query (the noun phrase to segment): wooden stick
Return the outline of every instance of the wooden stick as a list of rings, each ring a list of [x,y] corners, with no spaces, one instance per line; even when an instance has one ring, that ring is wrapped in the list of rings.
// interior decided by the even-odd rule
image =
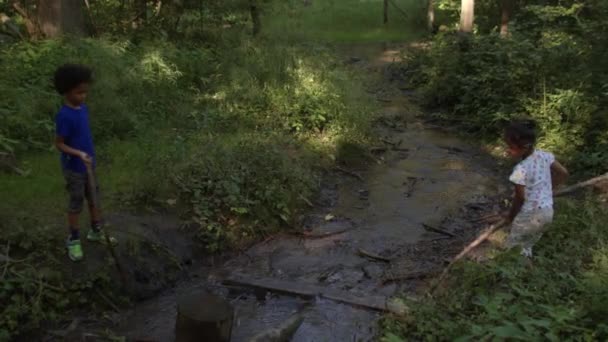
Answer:
[[[391,262],[391,259],[385,257],[369,252],[368,252],[361,248],[358,249],[358,254],[364,257],[366,257],[375,260],[385,262]]]
[[[342,172],[346,174],[354,177],[360,180],[360,181],[364,181],[363,177],[360,175],[352,171],[348,170],[345,169],[338,166],[337,166],[334,168],[338,171]]]
[[[313,234],[301,232],[296,232],[296,234],[305,238],[310,239],[317,239],[326,238],[331,236],[343,234],[351,229],[342,229],[337,231],[336,231]]]
[[[425,229],[425,230],[437,233],[451,237],[455,237],[456,235],[450,232],[443,229],[434,227],[424,223],[422,225]]]
[[[449,265],[445,268],[440,276],[434,286],[431,287],[430,293],[432,293],[443,281],[455,263],[463,258],[475,248],[486,240],[495,232],[507,224],[504,220],[496,224],[491,226],[487,229],[476,239],[471,243],[464,248],[463,251],[453,258]]]
[[[106,231],[102,230],[108,250],[110,254],[114,261],[116,267],[120,275],[123,287],[125,290],[127,287],[127,283],[126,274],[123,269],[121,264],[118,259],[113,245]],[[85,163],[87,171],[89,191],[93,205],[98,209],[99,204],[97,198],[96,186],[96,182],[91,163]]]
[[[587,187],[592,186],[604,181],[608,181],[608,173],[605,174],[588,180],[583,182],[580,182],[574,185],[565,188],[558,191],[554,194],[555,197],[567,195],[572,193],[580,189]]]

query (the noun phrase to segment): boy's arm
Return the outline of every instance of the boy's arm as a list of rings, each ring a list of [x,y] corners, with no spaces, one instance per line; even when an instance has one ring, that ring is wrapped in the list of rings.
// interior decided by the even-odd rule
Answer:
[[[91,163],[92,162],[92,158],[85,152],[75,149],[65,144],[64,138],[60,136],[57,136],[55,142],[55,146],[56,146],[58,150],[67,154],[80,158],[83,162],[87,163]]]
[[[556,160],[551,165],[551,170],[552,184],[554,190],[557,186],[558,186],[565,183],[569,175],[569,173],[567,169]]]
[[[525,199],[525,186],[521,185],[515,184],[515,191],[510,211],[509,212],[505,219],[506,223],[510,224],[515,218],[520,211],[524,203]]]

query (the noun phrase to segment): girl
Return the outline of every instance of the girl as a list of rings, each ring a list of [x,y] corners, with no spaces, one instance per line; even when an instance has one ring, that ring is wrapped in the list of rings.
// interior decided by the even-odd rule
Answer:
[[[553,154],[533,148],[536,142],[536,125],[534,121],[528,120],[512,121],[505,130],[504,138],[508,147],[507,152],[512,158],[520,161],[515,167],[509,179],[514,184],[515,190],[511,209],[506,218],[506,223],[511,225],[511,231],[505,245],[509,248],[521,246],[523,256],[532,257],[532,247],[541,237],[545,226],[553,221],[553,189],[564,182],[568,176],[568,172],[555,158]]]

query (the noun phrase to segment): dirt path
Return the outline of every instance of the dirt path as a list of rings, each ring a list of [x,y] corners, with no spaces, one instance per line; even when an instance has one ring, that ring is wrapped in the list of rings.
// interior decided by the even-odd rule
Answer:
[[[319,287],[356,298],[389,297],[402,293],[414,293],[425,277],[441,268],[446,257],[454,254],[474,233],[467,221],[472,211],[484,208],[490,202],[487,196],[500,192],[490,158],[481,151],[448,134],[427,128],[417,116],[417,108],[408,101],[410,94],[390,71],[392,61],[398,57],[398,51],[372,46],[345,49],[346,59],[356,69],[366,73],[377,72],[378,80],[369,90],[384,106],[376,128],[385,142],[373,151],[378,164],[359,170],[348,169],[363,178],[342,172],[328,175],[316,207],[308,217],[304,228],[309,235],[329,234],[323,238],[296,236],[279,236],[254,246],[242,254],[211,270],[201,270],[198,275],[166,294],[138,305],[128,314],[121,316],[120,331],[131,338],[154,341],[172,341],[176,314],[175,303],[179,295],[208,289],[229,298],[236,309],[236,319],[233,331],[233,341],[245,341],[260,331],[278,324],[300,308],[307,306],[304,322],[296,332],[293,341],[367,341],[374,337],[379,312],[341,303],[322,296],[310,299],[253,290],[243,287],[225,287],[221,281],[230,278],[265,279]],[[359,254],[360,249],[387,258],[390,262],[377,261]],[[446,230],[455,237],[429,231],[429,226]]]

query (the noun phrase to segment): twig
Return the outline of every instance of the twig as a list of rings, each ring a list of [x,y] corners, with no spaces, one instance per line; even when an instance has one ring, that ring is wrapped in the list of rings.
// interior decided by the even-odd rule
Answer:
[[[346,174],[354,177],[360,180],[360,181],[364,181],[364,178],[360,175],[352,171],[344,169],[344,168],[337,166],[334,168],[338,171],[342,172]]]
[[[416,271],[418,272],[414,272],[407,274],[394,276],[392,277],[386,277],[382,279],[381,284],[384,285],[393,282],[406,280],[419,279],[423,278],[429,275],[431,273],[422,271]]]
[[[41,286],[42,286],[48,289],[53,290],[57,292],[64,293],[66,292],[66,290],[40,281]],[[10,270],[9,272],[15,276],[23,280],[27,280],[33,282],[37,280],[29,278],[18,272],[14,270]]]
[[[387,151],[387,148],[383,147],[373,147],[371,148],[370,149],[370,153],[382,153]]]
[[[405,18],[408,18],[409,16],[405,11],[398,6],[397,6],[393,0],[389,0],[392,5],[399,11],[400,11]]]
[[[8,270],[9,265],[11,260],[10,259],[10,241],[7,242],[6,253],[6,258],[3,272],[1,278],[0,276],[0,280],[4,280],[6,274]]]
[[[391,259],[363,250],[365,249],[359,248],[358,250],[358,254],[364,257],[366,257],[375,260],[385,262],[391,262]]]
[[[307,199],[307,198],[300,194],[297,196],[303,201],[310,207],[314,207],[314,206],[311,201]]]
[[[318,239],[325,238],[336,235],[340,235],[350,230],[348,229],[344,229],[336,231],[316,234],[312,234],[301,232],[296,232],[296,234],[308,239]]]
[[[390,145],[394,147],[397,147],[400,143],[401,141],[396,143],[391,141],[387,139],[381,139],[381,141],[388,145]]]
[[[120,310],[116,304],[115,304],[100,291],[99,288],[95,288],[95,290],[99,297],[107,304],[116,312],[119,313],[120,311]]]
[[[434,227],[424,223],[422,223],[422,225],[425,229],[425,230],[441,234],[451,237],[455,237],[456,235],[450,232],[443,229]]]

